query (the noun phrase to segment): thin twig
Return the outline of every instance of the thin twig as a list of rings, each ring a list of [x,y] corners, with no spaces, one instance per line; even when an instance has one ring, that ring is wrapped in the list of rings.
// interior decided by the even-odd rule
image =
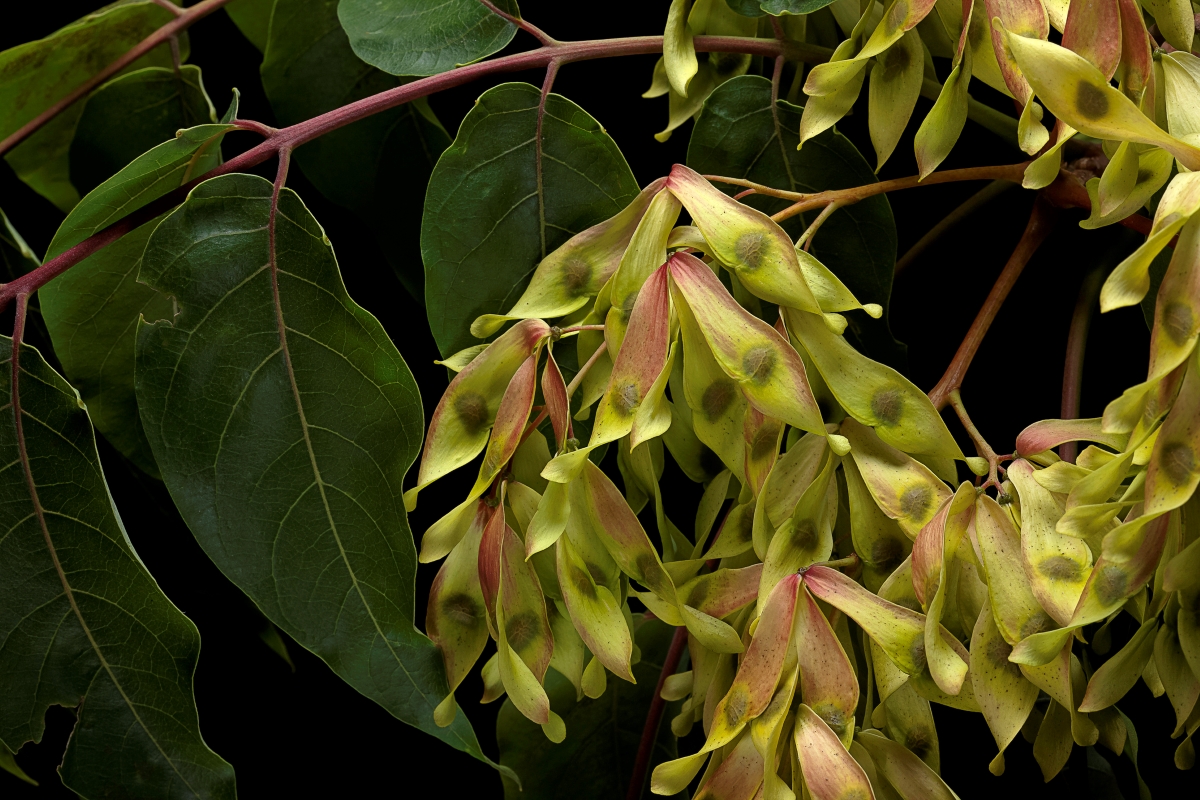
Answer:
[[[1083,366],[1089,327],[1105,275],[1105,268],[1097,268],[1086,276],[1081,286],[1070,324],[1065,358],[1060,419],[1077,419],[1080,411]],[[1071,441],[1060,445],[1059,453],[1061,459],[1074,464],[1077,452],[1077,442]]]
[[[1012,456],[998,456],[979,431],[968,414],[962,401],[960,392],[957,388],[949,393],[948,398],[949,402],[974,444],[978,455],[987,460],[989,469],[988,478],[981,488],[986,489],[993,486],[998,488],[1000,484],[998,472],[1000,461]]]
[[[602,342],[601,344],[584,365],[578,371],[566,388],[566,393],[568,402],[588,372],[605,352],[607,352],[607,342]]]
[[[922,179],[917,175],[873,183],[858,187],[815,194],[779,193],[772,195],[797,201],[789,207],[773,215],[772,219],[779,222],[809,210],[823,206],[833,200],[845,206],[875,195],[905,189],[943,183],[973,180],[1005,180],[1019,183],[1023,176],[1027,162],[1016,164],[968,168],[935,172]],[[768,193],[755,186],[759,193]]]
[[[810,250],[811,243],[817,232],[822,225],[841,205],[836,200],[827,204],[808,227],[801,235],[797,243],[806,252]]]
[[[265,138],[273,135],[278,132],[278,129],[253,120],[247,120],[235,119],[230,123],[239,129],[258,133]]]
[[[947,232],[994,198],[1018,184],[1005,180],[994,180],[943,218],[914,244],[896,263],[894,274],[898,275],[908,267],[932,244]]]
[[[935,407],[940,410],[945,407],[952,392],[960,388],[964,377],[981,343],[996,315],[1028,261],[1053,228],[1057,215],[1056,210],[1039,195],[1022,236],[1000,275],[991,290],[942,378],[928,394]]]
[[[159,198],[0,289],[0,311],[20,292],[33,292],[83,259],[111,244],[124,234],[178,204],[198,183],[221,175],[248,170],[279,154],[357,121],[429,95],[466,84],[486,75],[547,67],[553,61],[563,64],[602,58],[661,53],[663,36],[645,36],[563,43],[472,64],[412,82],[372,95],[270,134],[264,142]],[[729,52],[817,63],[827,61],[832,52],[826,48],[796,42],[740,37],[698,36],[692,41],[697,52]],[[182,21],[194,21],[202,9],[209,13],[229,0],[205,0],[174,21],[182,27]],[[177,29],[166,26],[155,34],[158,44]],[[834,193],[817,201],[820,206],[834,199],[847,202],[848,198]],[[889,190],[873,183],[863,197]],[[31,131],[14,133],[17,142]],[[1090,207],[1085,194],[1079,207]],[[127,63],[124,56],[116,65]],[[997,177],[989,173],[980,178]]]
[[[488,0],[478,0],[482,4],[495,14],[505,19],[536,38],[542,46],[553,47],[562,44],[531,23],[521,18],[507,13]]]
[[[666,702],[661,696],[667,678],[674,674],[677,669],[688,640],[687,629],[681,626],[676,629],[671,640],[647,715],[634,764],[627,795],[627,800],[639,800],[642,796],[651,756],[658,733]]]
[[[578,371],[566,388],[566,394],[568,405],[574,392],[579,386],[586,375],[592,367],[607,350],[607,343],[603,341],[593,354]],[[524,442],[541,424],[548,417],[549,409],[544,407],[533,421],[527,425],[521,436],[520,443]]]
[[[0,142],[0,156],[4,155],[61,113],[126,67],[155,48],[165,43],[200,20],[227,4],[231,0],[205,0],[185,10],[86,81]]]
[[[581,325],[571,326],[560,330],[560,333],[563,335],[585,331],[603,331],[607,328],[605,324],[591,324],[587,325]]]

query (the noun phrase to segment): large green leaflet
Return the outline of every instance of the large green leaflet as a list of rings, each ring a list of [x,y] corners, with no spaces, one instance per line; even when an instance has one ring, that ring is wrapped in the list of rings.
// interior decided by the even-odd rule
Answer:
[[[132,548],[108,492],[86,410],[69,384],[48,366],[34,347],[21,346],[18,392],[14,392],[11,339],[1,336],[0,387],[6,402],[0,414],[0,457],[6,465],[0,475],[0,517],[0,687],[0,742],[11,750],[42,738],[45,712],[51,704],[81,708],[60,772],[64,784],[85,797],[234,798],[234,770],[206,746],[199,731],[192,681],[200,646],[197,629],[161,591]],[[13,396],[19,397],[22,423],[18,429]]]
[[[142,314],[152,320],[171,316],[171,299],[137,281],[144,246],[159,220],[145,224],[83,261],[38,291],[54,348],[66,374],[87,404],[95,425],[117,449],[150,475],[159,475],[143,430],[134,393],[134,345],[137,321]],[[222,123],[194,127],[145,153],[87,195],[70,213],[49,245],[48,256],[52,258],[155,199],[218,165],[221,137],[233,127]]]
[[[196,538],[215,563],[277,626],[322,658],[347,682],[404,721],[486,761],[464,714],[446,729],[435,726],[432,711],[448,692],[440,653],[414,626],[415,550],[402,502],[401,483],[420,446],[423,421],[418,391],[409,369],[377,320],[348,297],[329,240],[295,193],[284,190],[278,203],[276,260],[269,247],[272,185],[255,176],[232,174],[204,182],[156,228],[147,245],[140,279],[174,298],[179,308],[174,320],[140,324],[137,342],[137,399],[149,441],[171,496]]]
[[[642,621],[635,635],[642,659],[632,667],[637,684],[631,684],[610,675],[605,693],[597,699],[576,700],[576,691],[567,679],[553,669],[547,672],[545,685],[553,710],[563,718],[568,733],[564,742],[555,745],[546,738],[539,726],[523,716],[507,698],[497,718],[497,736],[501,764],[514,770],[523,783],[520,790],[512,779],[503,780],[507,800],[605,800],[627,796],[631,774],[649,708],[669,645],[675,629],[657,620]],[[680,703],[671,703],[664,710],[649,767],[677,757],[677,744],[669,724]],[[649,792],[648,782],[643,797],[656,797]]]
[[[507,83],[483,94],[463,121],[453,144],[441,157],[430,181],[422,223],[421,244],[426,276],[426,306],[431,329],[443,358],[479,342],[469,332],[470,323],[481,314],[506,312],[520,296],[538,262],[574,234],[617,213],[637,195],[638,185],[617,146],[597,121],[568,99],[552,94],[547,98],[541,147],[542,170],[539,177],[536,131],[540,91],[527,83]]]
[[[394,75],[409,76],[429,76],[478,60],[498,51],[510,42],[517,30],[516,25],[497,15],[477,0],[340,0],[337,14],[357,56],[368,63]],[[510,15],[519,16],[516,0],[493,0],[496,6]]]
[[[778,128],[772,111],[770,81],[756,76],[741,76],[724,83],[708,98],[690,139],[687,160],[689,166],[702,173],[742,178],[789,191],[814,192],[859,186],[876,181],[875,174],[850,141],[832,129],[806,142],[802,150],[797,150],[799,121],[803,110],[784,101],[777,102]],[[832,270],[863,303],[878,303],[885,309],[882,320],[872,320],[860,312],[848,314],[848,335],[866,355],[900,369],[904,366],[905,348],[893,339],[886,321],[896,254],[897,233],[888,198],[880,194],[835,212],[824,222],[812,243],[811,253]],[[789,201],[760,196],[748,198],[747,203],[770,214],[787,206]],[[817,213],[813,212],[790,219],[784,226],[795,239]],[[731,194],[741,188],[716,184]]]
[[[161,143],[173,138],[178,130],[218,121],[203,85],[200,68],[193,65],[183,65],[177,74],[173,69],[154,67],[127,74],[109,82],[91,94],[84,105],[69,152],[71,182],[80,194],[85,195],[141,155]]]
[[[0,140],[14,132],[124,53],[134,45],[173,18],[171,12],[149,0],[137,0],[110,6],[95,12],[43,39],[23,44],[0,53]],[[20,178],[64,211],[69,211],[81,196],[69,181],[68,151],[83,104],[75,104],[5,156]],[[171,66],[170,50],[163,45],[132,64],[127,71],[150,66]],[[181,55],[186,58],[188,45],[186,35],[181,40]]]
[[[365,219],[402,283],[418,300],[425,295],[418,246],[421,207],[427,182],[438,157],[451,141],[424,99],[373,116],[327,134],[299,149],[294,156],[305,175],[327,197]],[[367,96],[396,87],[402,82],[357,59],[338,22],[336,0],[278,0],[272,20],[269,42],[262,68],[262,80],[279,124],[297,123]]]

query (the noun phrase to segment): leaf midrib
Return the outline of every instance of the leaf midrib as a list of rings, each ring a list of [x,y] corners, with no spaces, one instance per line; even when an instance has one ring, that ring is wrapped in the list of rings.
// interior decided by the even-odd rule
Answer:
[[[318,463],[293,366],[287,335],[288,328],[284,319],[279,284],[279,272],[276,254],[277,220],[279,213],[279,192],[277,188],[272,195],[267,228],[269,240],[268,268],[271,280],[272,298],[280,344],[280,349],[297,412],[307,454],[331,533],[355,591],[380,639],[384,642],[394,660],[427,705],[433,705],[396,651],[391,640],[383,631],[371,605],[368,601],[344,548],[326,493],[325,485]],[[461,736],[456,733],[456,737],[466,745]]]

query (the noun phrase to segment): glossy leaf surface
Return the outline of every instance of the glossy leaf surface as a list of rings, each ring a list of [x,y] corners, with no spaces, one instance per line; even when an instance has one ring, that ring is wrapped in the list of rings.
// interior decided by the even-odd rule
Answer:
[[[233,769],[206,746],[199,732],[192,680],[201,646],[196,628],[161,591],[133,549],[108,492],[88,417],[73,389],[32,348],[22,347],[15,393],[11,339],[1,337],[4,359],[0,367],[0,387],[5,399],[0,435],[5,467],[1,483],[4,537],[0,539],[0,681],[7,688],[0,702],[0,739],[11,749],[42,738],[48,706],[82,707],[60,771],[65,784],[85,797],[234,798]]]
[[[229,578],[247,593],[276,625],[327,662],[345,680],[399,718],[483,759],[471,727],[461,714],[447,729],[434,725],[433,709],[449,691],[437,648],[413,627],[413,585],[416,557],[401,499],[401,482],[419,447],[421,415],[417,391],[409,370],[378,322],[346,295],[332,248],[319,225],[291,190],[281,195],[277,215],[272,213],[272,186],[261,178],[233,174],[204,183],[158,227],[148,244],[141,280],[174,297],[180,312],[173,320],[139,326],[136,394],[149,441],[172,498],[202,547]],[[270,247],[269,225],[276,217],[277,245]]]

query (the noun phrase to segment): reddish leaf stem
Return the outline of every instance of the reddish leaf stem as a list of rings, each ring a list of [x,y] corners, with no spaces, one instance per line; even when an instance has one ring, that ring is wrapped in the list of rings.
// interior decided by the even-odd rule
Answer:
[[[667,678],[674,674],[677,669],[688,640],[687,629],[681,626],[675,630],[663,665],[647,715],[632,772],[626,800],[641,800],[651,757],[657,737],[666,702],[661,695]]]
[[[173,13],[178,12],[175,18],[158,29],[114,61],[77,87],[67,95],[0,142],[0,156],[4,155],[61,113],[126,67],[161,44],[169,44],[178,34],[205,17],[227,4],[231,0],[206,0],[185,10],[173,6]]]
[[[979,456],[987,460],[988,464],[988,478],[981,488],[986,489],[992,486],[999,488],[1000,484],[999,476],[1000,462],[1012,456],[999,456],[984,438],[971,419],[962,401],[960,391],[955,389],[948,394],[948,400],[956,414],[971,438]]]
[[[274,157],[283,150],[290,150],[349,124],[425,96],[469,83],[486,75],[544,68],[554,61],[562,64],[602,58],[659,53],[662,49],[663,36],[644,36],[562,43],[472,64],[384,91],[291,126],[270,132],[260,144],[138,210],[28,273],[0,288],[0,311],[20,292],[33,292],[80,261],[109,245],[123,235],[181,202],[193,187],[204,181],[224,174],[246,171]],[[701,36],[695,38],[694,45],[699,52],[735,52],[819,63],[828,60],[829,50],[791,42],[740,37]],[[203,7],[209,13],[227,0],[206,0],[188,11],[193,14]],[[165,34],[154,41],[158,44],[166,40]],[[177,24],[186,17],[180,16],[171,25]],[[254,127],[242,121],[241,127]],[[158,37],[170,24],[153,36]]]
[[[1051,231],[1058,216],[1056,210],[1039,195],[1029,219],[1026,229],[972,324],[942,378],[928,394],[936,409],[942,410],[949,401],[951,393],[960,388],[966,373],[982,341],[1000,308],[1029,260]]]
[[[1060,419],[1078,419],[1080,409],[1083,366],[1089,327],[1105,275],[1104,268],[1099,268],[1089,273],[1082,283],[1072,317],[1069,330],[1064,368]],[[1059,455],[1065,461],[1074,463],[1077,452],[1077,442],[1066,442],[1059,447]]]
[[[862,186],[816,193],[800,193],[777,189],[745,180],[718,176],[704,176],[711,180],[753,189],[756,193],[795,201],[792,205],[773,215],[775,221],[780,222],[804,212],[824,206],[833,201],[848,205],[874,195],[898,190],[942,183],[973,180],[1005,180],[1021,183],[1027,162],[1017,164],[977,167],[936,172],[929,175],[923,180],[917,175],[867,184]]]
[[[540,44],[547,47],[558,46],[559,42],[531,23],[519,17],[510,14],[502,10],[489,0],[479,0],[479,2],[495,14],[505,19],[536,38]]]
[[[842,205],[836,200],[826,205],[801,236],[800,240],[802,248],[805,252],[809,251],[813,239],[819,229],[828,218]]]

